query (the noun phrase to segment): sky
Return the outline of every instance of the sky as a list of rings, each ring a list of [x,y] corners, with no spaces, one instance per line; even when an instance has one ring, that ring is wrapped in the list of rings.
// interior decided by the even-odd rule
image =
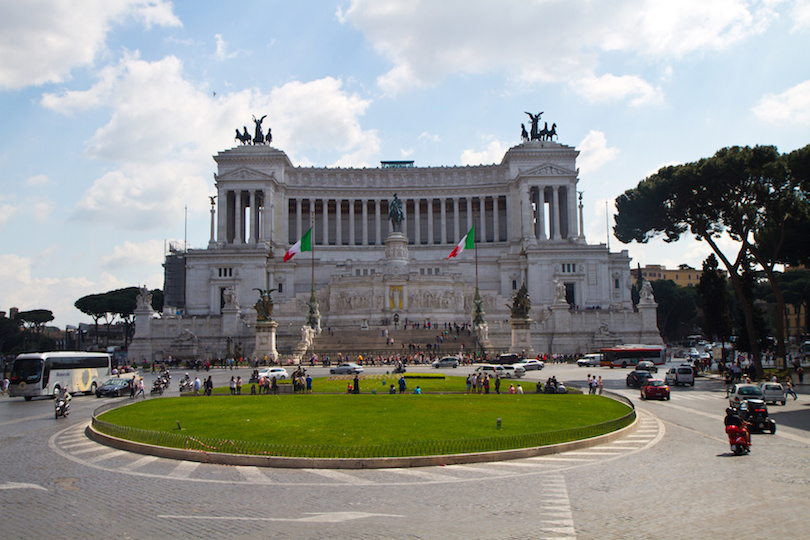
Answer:
[[[274,144],[298,166],[378,166],[381,160],[413,160],[416,166],[498,164],[508,148],[520,143],[520,124],[529,122],[526,110],[557,126],[559,142],[579,149],[579,190],[584,192],[586,240],[609,244],[612,251],[629,249],[633,264],[700,265],[710,251],[706,244],[690,240],[623,245],[611,235],[615,198],[663,166],[696,161],[730,145],[775,145],[783,154],[810,144],[810,0],[314,0],[299,2],[272,0],[213,1],[115,0],[0,0],[0,311],[50,309],[58,326],[92,321],[72,306],[82,296],[130,286],[163,287],[163,259],[168,241],[203,249],[209,240],[209,195],[215,194],[213,154],[235,146],[234,129],[252,125],[252,115],[267,115],[263,126],[273,128]]]

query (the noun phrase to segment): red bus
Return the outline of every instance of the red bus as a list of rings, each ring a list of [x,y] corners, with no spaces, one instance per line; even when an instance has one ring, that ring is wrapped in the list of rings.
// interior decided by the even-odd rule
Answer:
[[[613,347],[599,349],[603,356],[600,366],[617,367],[623,368],[635,366],[641,360],[648,360],[657,365],[661,365],[665,363],[666,359],[666,349],[664,346],[652,345],[621,345]]]

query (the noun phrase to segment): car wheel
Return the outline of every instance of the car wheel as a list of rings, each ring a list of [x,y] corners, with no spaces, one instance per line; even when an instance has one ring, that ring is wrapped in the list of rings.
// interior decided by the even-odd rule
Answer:
[[[664,398],[667,400],[670,400],[670,397],[672,396],[668,395]]]
[[[334,374],[333,375],[335,374],[335,370],[330,370],[330,374]]]
[[[626,368],[627,366],[627,362],[622,362],[622,368]]]
[[[772,435],[775,434],[776,430],[776,425],[775,423],[771,425],[770,432]]]

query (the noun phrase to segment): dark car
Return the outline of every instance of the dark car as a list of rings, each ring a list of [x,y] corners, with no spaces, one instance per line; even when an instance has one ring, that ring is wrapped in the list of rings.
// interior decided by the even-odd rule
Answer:
[[[657,373],[658,369],[656,365],[651,361],[647,360],[640,360],[636,367],[637,370],[641,370],[648,371],[652,373]]]
[[[765,401],[758,399],[750,399],[741,402],[738,411],[740,418],[749,423],[749,428],[751,432],[761,433],[767,431],[774,435],[776,428],[776,424],[768,415],[768,410]]]
[[[640,389],[640,395],[641,399],[661,399],[670,400],[670,388],[663,379],[647,379],[642,385]]]
[[[96,390],[96,397],[118,397],[131,394],[130,393],[129,381],[132,379],[126,378],[118,378],[114,379],[111,379],[107,381]]]
[[[629,373],[626,378],[626,385],[629,387],[640,388],[648,379],[652,379],[654,377],[650,372],[641,370],[636,370]]]

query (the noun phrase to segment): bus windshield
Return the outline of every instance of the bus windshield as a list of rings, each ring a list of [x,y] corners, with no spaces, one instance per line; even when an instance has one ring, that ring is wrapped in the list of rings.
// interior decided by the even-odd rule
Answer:
[[[43,361],[39,359],[31,358],[27,359],[18,359],[13,363],[9,378],[11,384],[20,382],[33,383],[39,381],[42,373],[42,369]]]

